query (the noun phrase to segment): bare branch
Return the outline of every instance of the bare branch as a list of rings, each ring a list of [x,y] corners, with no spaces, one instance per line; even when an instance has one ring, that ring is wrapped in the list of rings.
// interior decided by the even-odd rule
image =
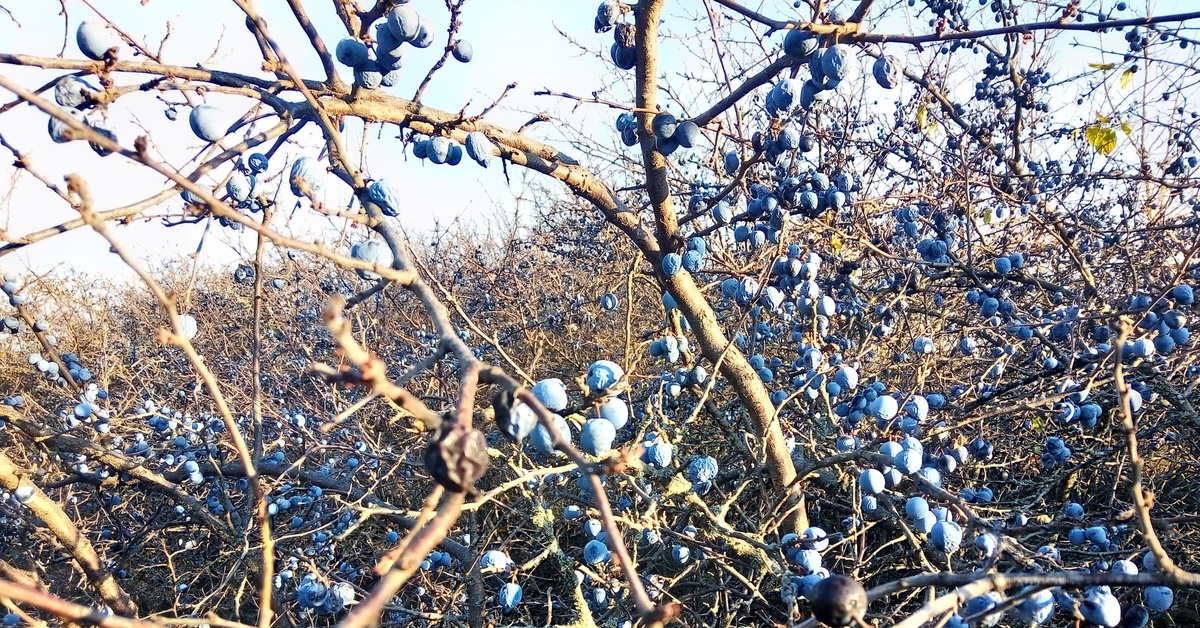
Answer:
[[[88,538],[81,533],[61,507],[25,476],[5,453],[0,452],[0,486],[16,495],[26,508],[44,523],[64,549],[70,553],[104,601],[115,611],[125,615],[136,616],[138,612],[136,605],[107,569]]]

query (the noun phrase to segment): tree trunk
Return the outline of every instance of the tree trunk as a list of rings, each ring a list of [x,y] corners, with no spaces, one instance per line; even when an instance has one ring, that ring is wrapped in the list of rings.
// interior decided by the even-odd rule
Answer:
[[[635,9],[637,29],[636,103],[639,111],[640,140],[646,177],[646,188],[654,215],[658,251],[641,249],[653,265],[660,282],[674,298],[696,337],[703,355],[714,364],[721,358],[720,374],[731,383],[744,406],[764,447],[768,470],[777,486],[793,489],[796,471],[767,389],[742,352],[731,343],[718,323],[712,308],[688,272],[681,272],[669,278],[661,273],[662,256],[683,247],[667,173],[667,160],[658,150],[651,123],[657,107],[658,75],[658,27],[665,0],[642,0]],[[789,500],[788,507],[796,506],[796,498],[801,502],[784,525],[796,528],[808,527],[802,493]]]

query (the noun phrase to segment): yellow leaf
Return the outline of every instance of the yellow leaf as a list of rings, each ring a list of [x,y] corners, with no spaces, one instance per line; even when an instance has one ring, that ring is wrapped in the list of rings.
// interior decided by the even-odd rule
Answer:
[[[1097,124],[1088,126],[1085,132],[1085,138],[1094,149],[1099,153],[1103,155],[1109,155],[1115,150],[1117,143],[1117,136],[1116,131],[1111,128]]]
[[[1097,119],[1098,123],[1102,124],[1106,124],[1110,122],[1109,118],[1098,113],[1097,114]]]
[[[1127,69],[1121,73],[1119,80],[1119,87],[1123,90],[1128,89],[1132,83],[1135,72],[1131,69]]]
[[[916,114],[916,118],[918,127],[922,129],[926,128],[928,113],[927,107],[925,105],[921,105],[918,109]]]
[[[1122,122],[1120,126],[1122,130],[1127,137],[1131,135],[1132,130],[1130,125],[1126,122]]]
[[[994,217],[993,211],[990,207],[985,213],[983,217],[984,224],[992,224]]]
[[[843,244],[841,238],[836,234],[831,237],[831,244],[836,255],[840,254]]]
[[[1104,71],[1112,70],[1116,67],[1116,63],[1090,63],[1087,65],[1091,68]]]

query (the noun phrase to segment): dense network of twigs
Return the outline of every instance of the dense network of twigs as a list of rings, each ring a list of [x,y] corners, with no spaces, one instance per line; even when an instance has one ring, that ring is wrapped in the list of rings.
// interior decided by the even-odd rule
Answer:
[[[79,220],[5,241],[0,256],[88,228],[136,271],[135,284],[59,275],[6,275],[0,378],[0,598],[9,624],[77,620],[113,626],[434,625],[810,625],[1117,624],[1196,624],[1199,508],[1192,485],[1197,456],[1195,289],[1200,279],[1196,146],[1194,13],[1147,15],[1097,2],[911,2],[904,5],[801,3],[753,8],[733,0],[602,2],[593,24],[602,41],[608,87],[587,96],[540,94],[621,114],[611,138],[564,118],[556,127],[576,157],[538,138],[539,117],[518,132],[493,126],[479,115],[422,107],[424,90],[450,58],[467,63],[474,51],[456,35],[470,3],[447,0],[445,51],[408,100],[392,94],[387,56],[434,41],[428,15],[444,7],[391,2],[321,6],[349,37],[329,47],[301,1],[287,3],[326,74],[304,82],[250,0],[234,0],[265,61],[261,77],[162,64],[153,51],[107,22],[81,26],[76,44],[92,61],[0,53],[0,63],[91,77],[24,86],[0,72],[0,85],[49,117],[53,141],[87,140],[98,155],[137,162],[171,182],[135,205],[102,210],[89,192],[86,163],[59,183],[23,148],[4,140],[18,167],[79,213]],[[487,234],[455,229],[410,242],[402,234],[404,191],[366,174],[340,122],[350,118],[403,127],[397,144],[435,165],[468,159],[548,175],[524,219]],[[255,253],[227,271],[182,264],[147,272],[122,244],[119,224],[166,205],[165,227],[197,222],[254,233]],[[159,156],[146,137],[120,139],[102,122],[149,89],[181,97],[166,110],[191,109],[191,129],[210,149],[184,169]],[[272,220],[295,211],[319,213],[346,228],[315,243]],[[216,129],[204,90],[247,98],[247,122]],[[700,40],[694,59],[663,77],[662,50]],[[1100,60],[1073,69],[1062,62],[1071,32]],[[288,143],[306,127],[320,129],[321,161]],[[929,23],[889,35],[902,15]],[[341,207],[322,191],[336,185],[351,195]],[[337,63],[354,67],[354,85],[339,76]]]

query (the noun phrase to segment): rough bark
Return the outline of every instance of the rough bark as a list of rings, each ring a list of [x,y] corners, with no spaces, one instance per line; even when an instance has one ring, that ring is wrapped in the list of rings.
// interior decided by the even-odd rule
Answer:
[[[69,517],[58,505],[27,478],[8,456],[0,451],[0,486],[11,492],[17,491],[18,487],[29,487],[33,494],[23,505],[43,522],[58,541],[72,556],[81,568],[89,581],[103,600],[115,612],[126,616],[137,617],[137,607],[108,570],[87,537],[80,533]]]
[[[650,123],[657,108],[658,74],[658,26],[665,0],[645,0],[635,9],[637,28],[636,104],[639,115],[640,140],[646,179],[646,188],[654,215],[658,251],[643,249],[643,253],[655,266],[659,281],[675,300],[689,324],[703,355],[715,364],[720,360],[720,374],[732,385],[763,444],[767,467],[775,485],[792,490],[796,472],[768,391],[742,352],[730,342],[717,320],[714,311],[688,272],[682,271],[669,278],[661,273],[662,256],[683,246],[668,177],[666,159],[658,150]],[[802,503],[787,523],[792,527],[807,527],[807,517]]]

